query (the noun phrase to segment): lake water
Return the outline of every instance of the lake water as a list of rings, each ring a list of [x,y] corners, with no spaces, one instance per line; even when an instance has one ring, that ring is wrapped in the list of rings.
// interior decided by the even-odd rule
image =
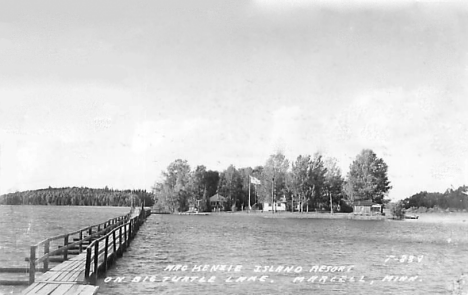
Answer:
[[[468,226],[464,223],[437,223],[433,222],[333,220],[299,218],[272,218],[272,214],[214,214],[209,216],[169,215],[152,215],[141,229],[129,249],[100,282],[100,294],[353,294],[457,294],[454,290],[462,285],[458,280],[468,273]]]
[[[127,251],[99,282],[100,294],[313,294],[459,294],[452,291],[462,284],[457,282],[468,271],[468,225],[463,221],[466,215],[460,215],[459,222],[448,222],[448,217],[442,222],[425,217],[419,220],[395,221],[364,221],[337,219],[284,218],[292,215],[252,214],[226,214],[204,216],[182,215],[151,215],[143,226]],[[0,264],[8,266],[28,266],[23,257],[28,256],[28,246],[47,237],[71,231],[127,213],[130,208],[108,207],[0,206],[0,221],[2,232],[0,239]],[[19,293],[24,287],[0,286],[0,294]]]
[[[0,208],[0,267],[29,267],[29,262],[25,262],[25,257],[29,257],[29,247],[47,238],[69,232],[74,231],[87,226],[102,223],[109,219],[129,213],[130,207],[64,206],[12,206],[2,205]],[[0,294],[4,294],[19,293],[24,287],[0,286]],[[0,273],[0,279],[9,279],[18,277],[22,280],[27,280],[27,274],[15,275]]]

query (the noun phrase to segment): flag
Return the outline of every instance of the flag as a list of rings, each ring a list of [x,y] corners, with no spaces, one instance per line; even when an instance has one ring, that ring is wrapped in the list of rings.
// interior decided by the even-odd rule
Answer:
[[[250,176],[250,182],[253,184],[261,184],[260,180],[257,179],[257,178]]]

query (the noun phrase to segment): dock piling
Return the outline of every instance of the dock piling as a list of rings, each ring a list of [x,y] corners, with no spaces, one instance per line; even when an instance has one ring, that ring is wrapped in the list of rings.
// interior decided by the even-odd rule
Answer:
[[[47,255],[43,262],[43,269],[47,271],[48,270],[49,258],[49,254],[48,256],[50,249],[50,242],[51,241],[47,240],[46,241],[44,244],[44,255]]]
[[[82,243],[83,237],[83,233],[80,229],[79,236],[79,241],[80,239],[79,248],[79,252],[81,253],[83,249],[82,250],[82,246],[83,242]]]
[[[30,284],[34,283],[35,279],[35,272],[36,254],[36,245],[32,245],[30,249],[30,261],[29,280],[29,284]]]
[[[97,282],[98,269],[99,251],[99,240],[96,240],[94,250],[94,263],[93,276],[92,283],[95,285]]]
[[[68,259],[68,247],[66,247],[64,250],[64,261]],[[68,241],[69,235],[66,235],[64,238],[64,246],[69,246],[68,245]]]
[[[104,259],[104,269],[105,273],[107,271],[108,261],[108,250],[109,244],[108,246],[109,240],[109,235],[106,235],[105,242],[105,247],[104,254],[105,252]]]

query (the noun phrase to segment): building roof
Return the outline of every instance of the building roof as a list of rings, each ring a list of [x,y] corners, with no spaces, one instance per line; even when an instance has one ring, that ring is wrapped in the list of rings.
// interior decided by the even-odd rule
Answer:
[[[210,202],[220,202],[218,201],[222,202],[226,201],[226,198],[224,196],[217,194],[216,194],[211,197],[210,198]]]
[[[375,205],[378,203],[374,203],[370,200],[358,200],[353,202],[353,206],[370,206]]]

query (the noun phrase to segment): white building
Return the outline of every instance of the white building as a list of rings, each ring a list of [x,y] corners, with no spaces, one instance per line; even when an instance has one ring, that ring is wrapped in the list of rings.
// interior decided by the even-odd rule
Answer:
[[[274,202],[273,205],[270,203],[265,202],[264,204],[263,202],[263,212],[270,212],[274,208],[275,211],[286,211],[286,203],[284,202]]]

